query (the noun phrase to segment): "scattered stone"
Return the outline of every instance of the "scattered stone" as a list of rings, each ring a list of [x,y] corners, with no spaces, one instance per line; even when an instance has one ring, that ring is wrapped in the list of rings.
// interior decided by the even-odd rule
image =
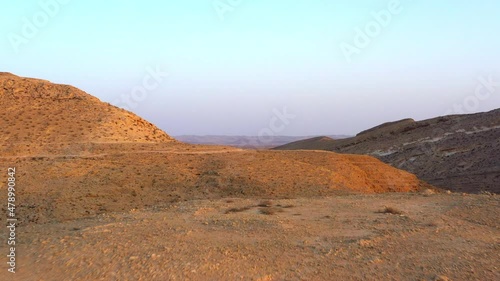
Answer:
[[[368,240],[365,240],[363,239],[359,241],[359,245],[362,247],[371,247],[372,245],[372,241]]]
[[[430,196],[436,194],[434,190],[430,189],[427,189],[425,190],[421,193],[425,196]]]
[[[436,276],[434,280],[435,281],[451,281],[448,277],[441,275],[437,276]]]

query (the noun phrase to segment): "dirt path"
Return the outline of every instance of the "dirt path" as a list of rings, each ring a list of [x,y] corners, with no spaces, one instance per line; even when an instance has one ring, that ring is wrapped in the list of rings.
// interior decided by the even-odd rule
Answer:
[[[112,156],[132,154],[137,154],[160,153],[170,154],[189,155],[198,155],[217,154],[226,153],[241,152],[245,152],[249,150],[247,150],[236,148],[231,148],[227,149],[212,150],[200,151],[189,151],[167,150],[156,150],[134,151],[126,151],[114,153],[85,154],[81,155],[62,154],[56,155],[22,155],[16,156],[0,157],[0,159],[10,160],[30,158],[38,158],[40,157],[52,159],[63,158],[80,158],[99,157]]]

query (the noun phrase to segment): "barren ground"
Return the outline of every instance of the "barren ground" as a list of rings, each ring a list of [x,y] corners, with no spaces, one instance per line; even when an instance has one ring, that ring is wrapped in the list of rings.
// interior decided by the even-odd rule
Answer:
[[[167,207],[99,215],[95,218],[53,223],[21,226],[18,230],[18,272],[14,275],[8,273],[4,262],[0,274],[0,280],[437,280],[438,275],[451,280],[499,280],[500,236],[498,216],[500,212],[499,197],[494,195],[475,195],[443,194],[435,195],[390,193],[374,195],[355,194],[320,198],[284,199],[268,202],[264,199],[238,199],[198,200],[176,203]],[[379,213],[386,207],[394,208],[403,214]],[[250,209],[227,213],[229,209],[243,207]],[[2,243],[1,253],[7,252],[6,245]],[[5,237],[7,229],[1,229],[1,236]],[[272,205],[269,209],[256,205]],[[267,210],[272,214],[261,214]]]

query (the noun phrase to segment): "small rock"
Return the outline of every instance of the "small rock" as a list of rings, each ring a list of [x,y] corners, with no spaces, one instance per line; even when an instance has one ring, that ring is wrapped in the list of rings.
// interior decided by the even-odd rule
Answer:
[[[365,240],[363,239],[359,241],[359,245],[362,247],[370,247],[372,246],[372,242],[369,240]]]
[[[435,193],[435,191],[430,189],[427,189],[423,191],[422,194],[426,196],[434,195]]]
[[[448,277],[441,275],[437,276],[436,276],[434,280],[435,281],[451,281]]]

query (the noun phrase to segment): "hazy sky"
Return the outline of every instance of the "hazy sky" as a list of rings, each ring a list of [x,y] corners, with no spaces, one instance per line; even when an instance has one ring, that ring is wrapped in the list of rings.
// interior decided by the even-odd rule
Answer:
[[[74,85],[103,100],[129,109],[159,126],[171,135],[192,134],[258,135],[263,133],[281,135],[353,134],[383,122],[410,117],[419,120],[449,113],[469,113],[500,108],[500,1],[496,0],[400,0],[351,0],[347,1],[321,0],[180,0],[176,1],[78,0],[0,1],[0,70],[23,76],[42,78],[54,82]]]

